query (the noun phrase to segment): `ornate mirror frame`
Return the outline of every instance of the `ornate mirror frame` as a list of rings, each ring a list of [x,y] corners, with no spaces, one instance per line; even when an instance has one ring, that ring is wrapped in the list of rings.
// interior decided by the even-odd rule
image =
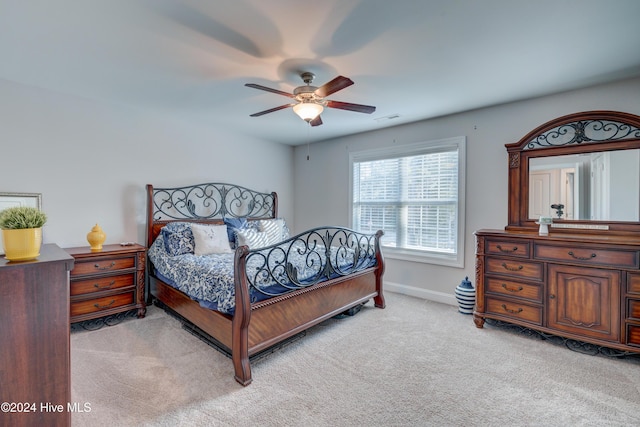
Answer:
[[[640,148],[640,116],[628,113],[609,111],[588,111],[563,116],[543,124],[533,130],[516,143],[506,144],[508,154],[509,180],[508,184],[509,198],[508,225],[505,229],[512,231],[531,231],[539,229],[534,219],[529,219],[529,160],[533,158],[595,152]],[[612,233],[619,234],[640,233],[640,222],[576,220],[563,220],[552,226],[553,232],[590,233]]]

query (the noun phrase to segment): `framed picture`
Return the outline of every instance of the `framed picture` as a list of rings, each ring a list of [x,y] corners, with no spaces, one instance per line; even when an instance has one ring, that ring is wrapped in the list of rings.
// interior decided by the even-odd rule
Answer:
[[[36,207],[37,209],[41,209],[41,200],[42,198],[41,193],[14,193],[0,192],[0,211],[8,208],[24,206],[29,207]],[[0,254],[4,254],[4,248],[2,240],[2,233],[0,233]]]
[[[20,206],[35,207],[41,210],[41,198],[42,198],[40,193],[12,193],[0,192],[0,211],[8,208]]]

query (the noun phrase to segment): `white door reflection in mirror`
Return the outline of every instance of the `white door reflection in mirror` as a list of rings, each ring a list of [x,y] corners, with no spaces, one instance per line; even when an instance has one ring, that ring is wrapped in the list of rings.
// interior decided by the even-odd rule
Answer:
[[[565,219],[571,220],[579,217],[579,201],[578,197],[579,193],[575,191],[575,186],[578,181],[575,178],[577,174],[576,169],[561,169],[561,198],[564,202],[565,208]]]
[[[610,193],[606,190],[609,186],[610,165],[609,158],[609,153],[606,152],[594,153],[591,159],[591,211],[590,220],[605,220],[609,219],[610,205]]]
[[[550,169],[545,170],[536,170],[530,171],[529,180],[529,217],[534,218],[547,217],[551,216],[551,205],[557,196],[556,187],[558,170]]]
[[[579,213],[580,180],[575,178],[578,174],[576,167],[559,167],[554,169],[536,170],[531,170],[529,184],[530,192],[529,196],[530,218],[539,218],[540,216],[551,217],[555,219],[574,219]]]

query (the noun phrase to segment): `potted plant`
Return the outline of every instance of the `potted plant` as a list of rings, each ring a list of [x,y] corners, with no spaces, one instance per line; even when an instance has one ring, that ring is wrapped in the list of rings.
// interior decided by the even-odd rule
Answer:
[[[2,229],[3,243],[5,254],[5,258],[11,261],[20,261],[36,259],[39,255],[42,242],[42,227],[46,222],[47,218],[45,213],[34,207],[22,207],[13,207],[0,211],[0,229]]]

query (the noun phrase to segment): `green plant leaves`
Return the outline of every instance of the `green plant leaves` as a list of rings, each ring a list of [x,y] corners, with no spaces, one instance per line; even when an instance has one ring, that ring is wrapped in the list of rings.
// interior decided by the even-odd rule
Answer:
[[[38,209],[33,207],[13,207],[0,211],[0,229],[16,229],[39,228],[45,224],[47,219],[46,214]]]

